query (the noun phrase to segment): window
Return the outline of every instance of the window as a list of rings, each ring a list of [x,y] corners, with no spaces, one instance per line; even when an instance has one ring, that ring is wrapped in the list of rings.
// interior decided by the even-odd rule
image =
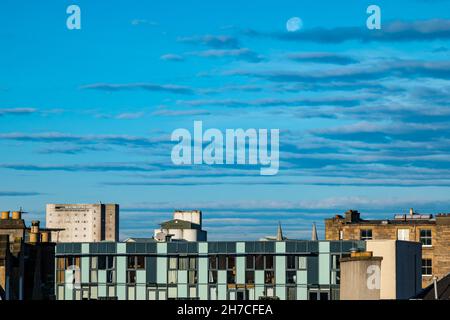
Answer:
[[[341,230],[339,232],[339,240],[343,240],[344,238],[344,232],[345,231]]]
[[[194,257],[190,257],[189,260],[189,269],[196,269],[197,267],[197,259]]]
[[[246,256],[246,268],[249,269],[254,269],[255,267],[255,256],[253,255],[250,255]]]
[[[273,256],[269,255],[265,256],[265,269],[273,269]]]
[[[98,268],[96,269],[104,270],[109,269],[113,269],[114,267],[114,257],[112,256],[99,256],[97,262],[98,260]]]
[[[215,287],[210,287],[209,299],[212,300],[216,300],[217,298],[217,288]]]
[[[189,297],[192,299],[196,299],[197,297],[197,288],[195,286],[191,286],[190,288],[189,286]]]
[[[259,270],[263,270],[264,268],[264,256],[262,255],[258,255],[255,257],[255,261],[256,269]]]
[[[421,230],[420,231],[420,242],[421,242],[423,246],[431,246],[432,244],[432,233],[431,229],[423,229]]]
[[[145,269],[145,257],[143,256],[137,256],[136,259],[136,269]]]
[[[232,270],[228,270],[227,273],[227,283],[230,284],[235,284],[235,272]]]
[[[128,256],[128,269],[134,269],[135,267],[135,257],[133,256]]]
[[[287,261],[287,269],[296,269],[296,256],[290,255],[286,257]]]
[[[307,268],[307,257],[303,256],[299,256],[301,257],[298,257],[298,269],[301,270],[306,270]]]
[[[171,284],[176,284],[177,282],[177,270],[169,270],[168,273],[168,283]]]
[[[189,270],[188,275],[188,282],[189,284],[193,284],[197,283],[197,271],[195,270]]]
[[[133,286],[129,286],[128,289],[128,300],[135,300],[135,287]]]
[[[145,257],[143,256],[128,256],[128,269],[144,269],[145,267]]]
[[[179,257],[179,270],[187,270],[188,268],[188,258],[186,257]]]
[[[170,257],[169,260],[169,269],[178,269],[178,261],[177,257]]]
[[[128,256],[127,271],[127,283],[132,285],[136,284],[136,270],[143,269],[145,268],[145,257],[143,256]],[[128,298],[131,300],[134,299],[134,295],[132,295],[132,299]],[[133,294],[134,294],[134,288],[133,290]]]
[[[115,282],[115,271],[113,270],[107,270],[107,275],[106,273],[107,279],[107,283],[110,284]]]
[[[134,270],[130,270],[132,271],[127,271],[127,283],[131,284],[135,284],[136,282],[136,271]]]
[[[197,258],[195,257],[189,257],[187,261],[188,261],[188,283],[191,284],[195,284],[198,282],[197,267]]]
[[[296,271],[287,271],[286,274],[286,283],[289,284],[295,284],[296,282]]]
[[[405,241],[409,241],[409,229],[398,229],[397,232],[397,240]]]
[[[254,271],[252,270],[250,271],[246,271],[246,283],[249,284],[254,284],[255,276]]]
[[[296,300],[296,287],[287,287],[287,300]]]
[[[217,283],[217,270],[210,270],[209,273],[209,283]]]
[[[227,269],[233,269],[235,266],[235,257],[233,256],[228,256],[227,259]]]
[[[222,270],[226,270],[226,256],[224,255],[220,255],[219,257],[218,255],[219,265],[218,269]]]
[[[340,284],[340,256],[335,254],[331,255],[331,284]]]
[[[227,283],[230,284],[235,284],[236,277],[235,262],[235,256],[227,256]]]
[[[372,240],[372,229],[362,229],[360,232],[360,239],[363,240]]]
[[[217,269],[217,256],[210,256],[209,259],[209,269]]]
[[[64,283],[65,281],[65,258],[57,258],[57,264],[56,262],[57,268],[57,272],[56,276],[57,276],[56,282],[59,283]]]
[[[286,283],[289,284],[295,284],[296,282],[297,265],[298,257],[293,255],[288,255],[286,258]],[[288,290],[288,295],[289,293],[289,288]]]
[[[177,297],[177,288],[176,286],[174,287],[169,287],[168,290],[168,298],[171,299],[176,299]]]
[[[274,284],[275,282],[275,276],[274,271],[265,271],[265,284]]]
[[[432,260],[430,259],[422,259],[422,276],[431,276],[432,274]]]
[[[327,292],[319,291],[311,290],[313,291],[309,291],[309,300],[329,300],[329,293]]]

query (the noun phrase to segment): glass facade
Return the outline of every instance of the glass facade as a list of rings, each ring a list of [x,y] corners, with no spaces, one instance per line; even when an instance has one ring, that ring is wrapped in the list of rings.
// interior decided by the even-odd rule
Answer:
[[[255,300],[263,298],[276,298],[284,300],[339,299],[339,257],[348,256],[352,248],[365,249],[365,243],[361,241],[287,241],[216,242],[170,242],[114,243],[110,242],[98,243],[59,243],[56,248],[56,291],[58,300],[104,299],[133,300],[189,299],[214,300]]]

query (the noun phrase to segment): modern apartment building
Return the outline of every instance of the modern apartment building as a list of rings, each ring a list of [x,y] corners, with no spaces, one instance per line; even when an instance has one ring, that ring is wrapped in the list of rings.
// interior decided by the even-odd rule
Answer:
[[[354,210],[350,210],[346,212],[344,217],[340,215],[325,220],[325,230],[326,240],[400,240],[418,242],[422,244],[422,285],[424,288],[433,283],[433,276],[437,276],[440,279],[446,276],[450,271],[450,214],[439,214],[435,216],[428,214],[417,214],[411,208],[409,214],[403,214],[395,215],[394,219],[374,220],[366,220],[361,218],[359,212]]]
[[[52,239],[56,242],[88,242],[111,241],[119,241],[119,204],[103,204],[47,204],[46,209],[46,226],[49,228],[58,228],[63,230],[52,233]]]
[[[160,242],[154,241],[110,243],[58,243],[56,249],[56,292],[58,300],[105,299],[135,300],[193,299],[212,300],[218,299],[235,300],[269,298],[300,300],[318,300],[339,299],[340,277],[339,258],[350,256],[351,250],[365,250],[365,241],[307,241],[297,240],[275,241],[219,242],[196,242],[180,241]]]

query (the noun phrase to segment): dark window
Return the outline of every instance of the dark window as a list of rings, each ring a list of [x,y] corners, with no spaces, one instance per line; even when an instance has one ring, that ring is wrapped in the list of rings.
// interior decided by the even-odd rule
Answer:
[[[320,292],[320,296],[319,294],[320,300],[329,300],[329,296],[327,292]]]
[[[269,255],[266,255],[265,258],[265,269],[273,269],[273,256]]]
[[[429,229],[423,229],[421,230],[420,231],[420,242],[421,242],[423,246],[431,246],[432,244],[432,231]]]
[[[235,266],[235,256],[228,256],[227,259],[227,269],[229,269],[229,270],[234,268]]]
[[[249,269],[254,269],[255,267],[255,256],[253,255],[250,255],[246,256],[246,268]]]
[[[130,270],[132,271],[127,271],[127,283],[131,284],[135,284],[136,282],[136,271],[134,270]]]
[[[430,259],[422,259],[422,275],[432,275],[432,260]]]
[[[114,267],[114,257],[112,256],[98,256],[98,269],[103,270],[109,269],[113,269]]]
[[[296,269],[296,257],[297,256],[289,255],[286,257],[287,261],[287,269]]]
[[[209,283],[217,283],[217,271],[215,270],[210,270],[209,273]]]
[[[136,269],[144,269],[145,267],[145,257],[143,256],[137,256],[136,259]]]
[[[106,268],[106,256],[98,256],[98,269],[101,270],[105,270]]]
[[[362,229],[360,232],[360,239],[363,240],[372,240],[372,229]]]
[[[318,300],[317,292],[309,292],[309,300]]]
[[[235,271],[231,270],[230,270],[228,271],[227,272],[227,283],[230,284],[235,284]]]
[[[249,284],[254,284],[255,276],[255,275],[254,271],[246,271],[246,283]]]
[[[210,256],[209,259],[209,269],[217,269],[217,256]]]
[[[128,256],[128,269],[134,269],[135,267],[135,256]]]
[[[273,271],[265,271],[265,284],[274,284],[275,282],[274,280],[275,276]]]
[[[128,269],[144,269],[145,267],[145,257],[143,256],[128,256],[128,261],[127,265]],[[108,263],[110,263],[109,261]]]
[[[226,256],[224,255],[219,255],[218,257],[219,263],[219,267],[218,269],[222,270],[226,270]]]
[[[107,270],[107,283],[114,283],[115,281],[115,272],[112,270]]]
[[[286,282],[289,284],[295,284],[296,282],[296,271],[287,271],[286,274]]]
[[[264,268],[264,256],[262,255],[256,255],[255,261],[256,269],[259,270],[263,270]]]

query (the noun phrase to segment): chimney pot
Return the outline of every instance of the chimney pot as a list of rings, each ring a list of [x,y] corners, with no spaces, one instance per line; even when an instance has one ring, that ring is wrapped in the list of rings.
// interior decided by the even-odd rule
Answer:
[[[4,220],[8,220],[10,216],[10,212],[8,211],[3,211],[1,214],[1,219]]]
[[[23,212],[19,211],[15,211],[13,212],[12,213],[12,219],[15,220],[20,220],[21,218],[21,213]]]

